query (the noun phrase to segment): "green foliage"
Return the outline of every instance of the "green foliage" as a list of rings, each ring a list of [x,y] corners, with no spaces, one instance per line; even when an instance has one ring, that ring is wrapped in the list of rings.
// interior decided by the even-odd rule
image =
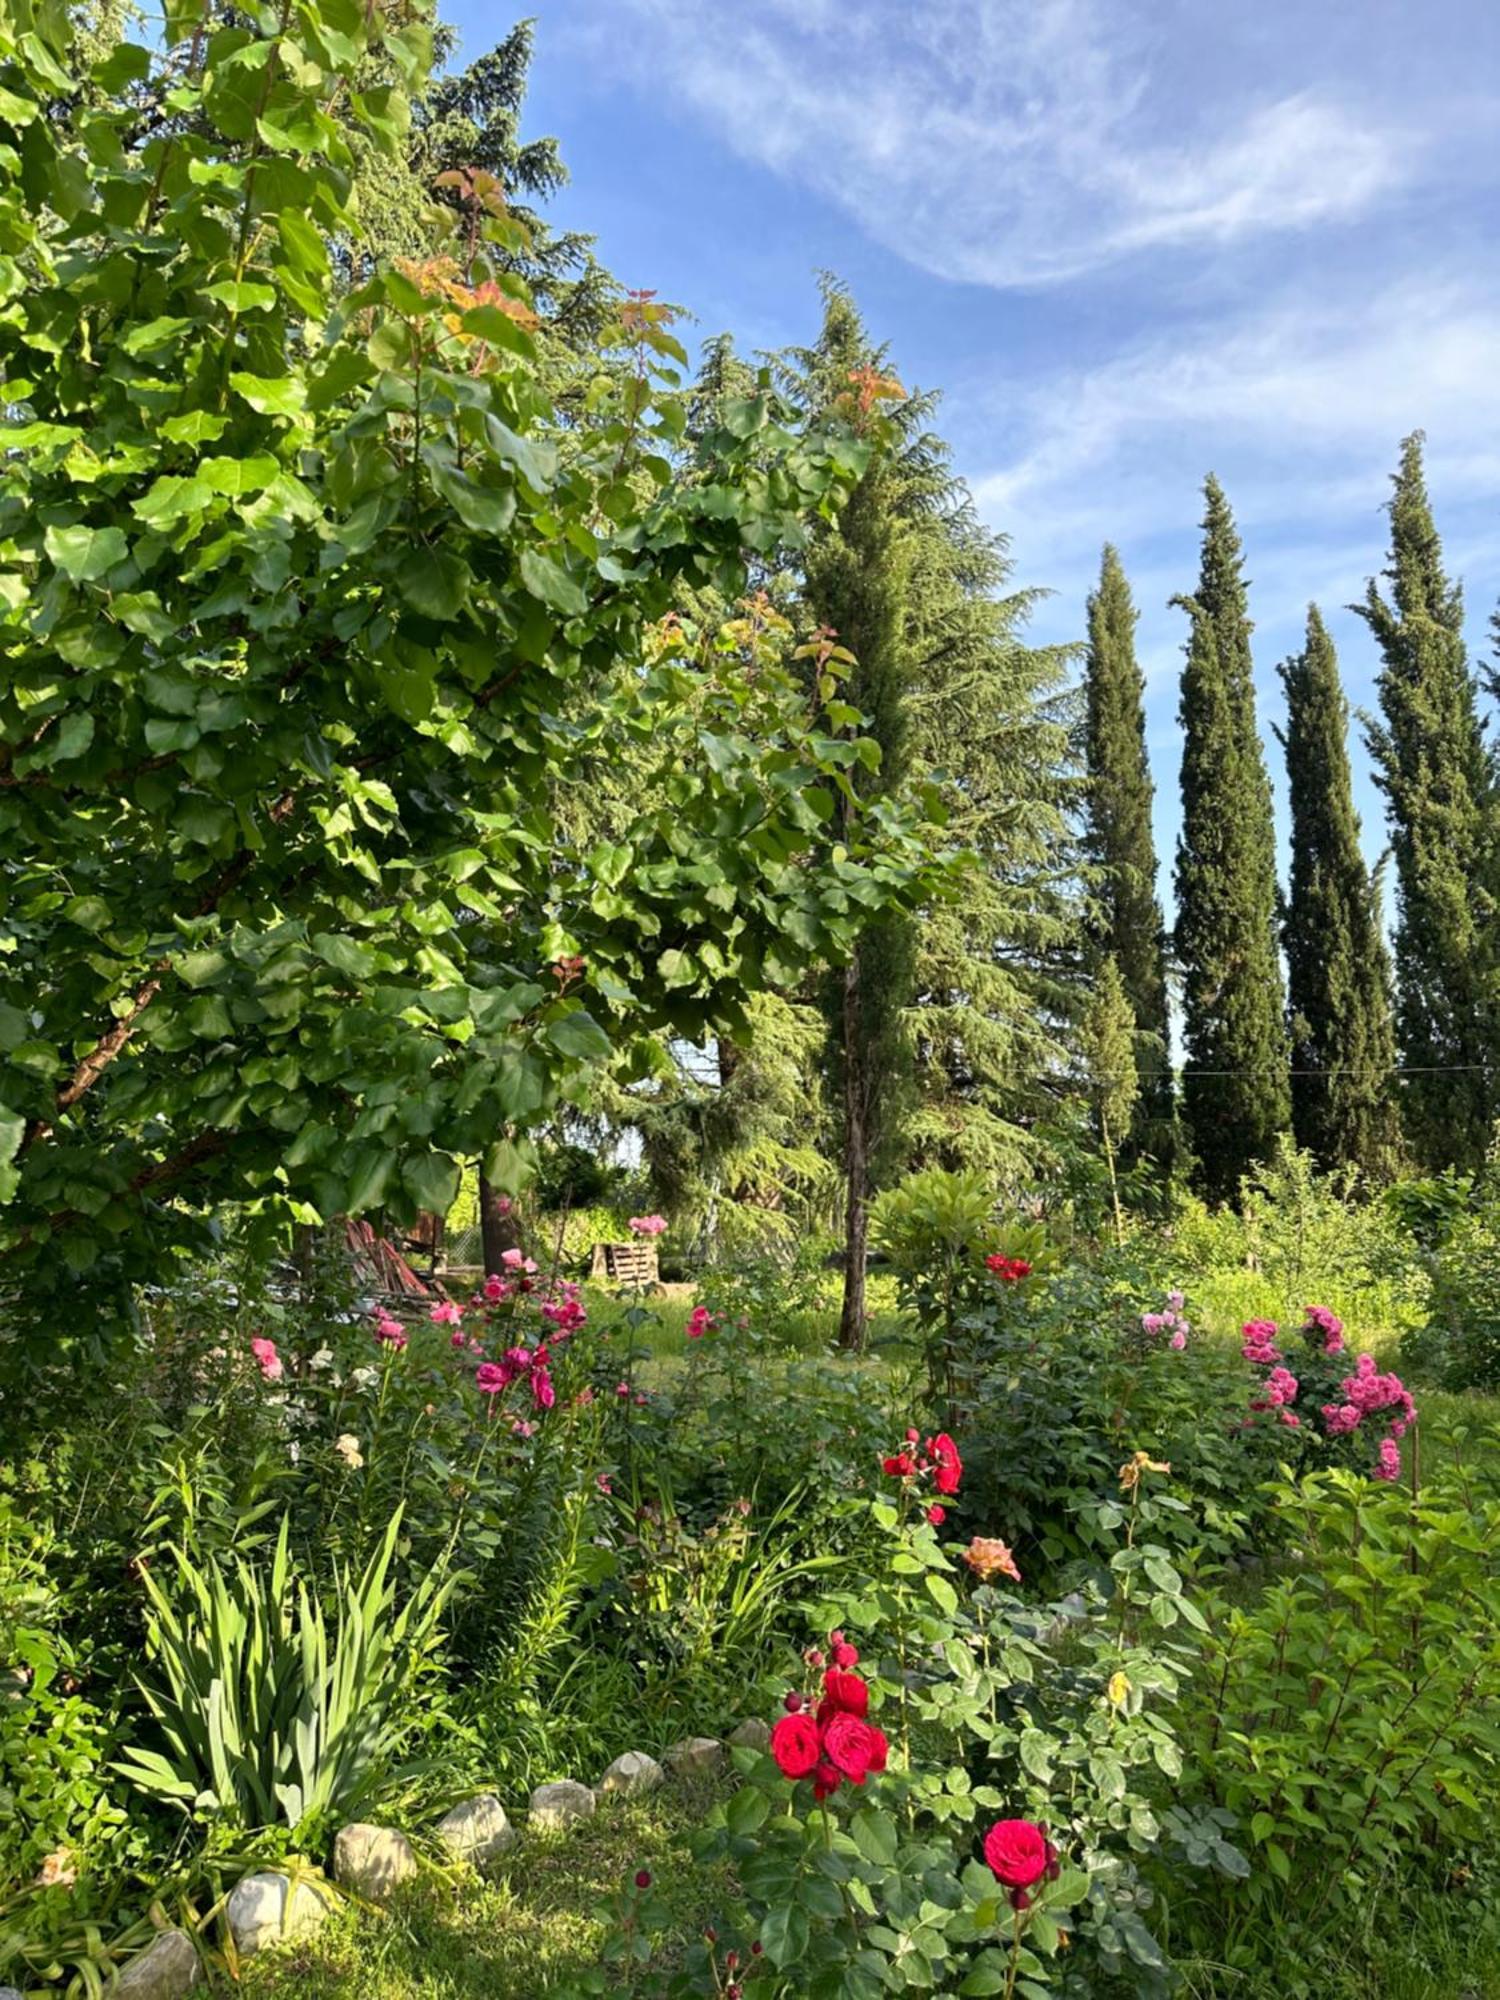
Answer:
[[[1347,713],[1334,648],[1316,606],[1311,606],[1304,650],[1279,669],[1287,696],[1286,752],[1291,814],[1291,880],[1283,924],[1291,1029],[1293,1127],[1298,1145],[1311,1151],[1324,1168],[1355,1166],[1369,1179],[1388,1180],[1396,1168],[1400,1143],[1389,966],[1374,885],[1361,853],[1359,821],[1353,807],[1346,743]]]
[[[1165,933],[1157,888],[1157,860],[1152,823],[1153,791],[1146,745],[1144,681],[1135,653],[1136,609],[1116,549],[1105,546],[1098,588],[1089,596],[1086,668],[1087,853],[1098,875],[1092,887],[1097,909],[1090,928],[1098,951],[1117,966],[1134,1023],[1135,1047],[1131,1067],[1146,1080],[1135,1105],[1135,1122],[1129,1133],[1117,1121],[1116,1136],[1170,1164],[1173,1152],[1174,1091],[1170,1069]]]
[[[402,1519],[399,1508],[391,1516],[380,1545],[358,1579],[334,1569],[332,1618],[315,1590],[293,1574],[285,1518],[268,1569],[211,1558],[201,1568],[177,1551],[177,1576],[166,1586],[148,1570],[143,1578],[151,1608],[147,1623],[147,1654],[154,1671],[141,1690],[166,1748],[132,1746],[118,1768],[145,1794],[237,1832],[283,1823],[304,1841],[350,1815],[395,1779],[399,1750],[411,1731],[419,1678],[429,1666],[455,1579],[432,1574],[401,1603],[390,1570]]]
[[[1493,1074],[1495,1013],[1493,781],[1463,637],[1461,590],[1448,580],[1426,490],[1420,433],[1405,439],[1391,503],[1390,598],[1371,580],[1359,611],[1379,644],[1384,664],[1377,683],[1381,716],[1367,731],[1377,781],[1388,799],[1397,884],[1397,1025],[1402,1063],[1419,1071],[1404,1080],[1403,1110],[1408,1139],[1423,1166],[1477,1166],[1483,1159],[1500,1103]]]
[[[1426,1183],[1405,1184],[1392,1192],[1400,1217],[1418,1229],[1431,1286],[1426,1323],[1409,1330],[1401,1350],[1427,1377],[1452,1390],[1500,1390],[1500,1159],[1493,1150],[1479,1174]]]
[[[1348,1473],[1332,1472],[1279,1488],[1274,1503],[1292,1530],[1301,1559],[1253,1604],[1211,1604],[1198,1697],[1185,1711],[1190,1779],[1241,1819],[1255,1866],[1213,1948],[1233,1969],[1246,1972],[1259,1964],[1263,1938],[1297,1926],[1299,1951],[1279,1957],[1280,1991],[1293,1996],[1326,1992],[1324,1962],[1344,1953],[1350,1915],[1409,1883],[1416,1858],[1435,1874],[1464,1849],[1491,1811],[1500,1747],[1493,1706],[1500,1690],[1499,1595],[1491,1561],[1500,1508],[1452,1478],[1430,1487],[1419,1499]]]
[[[98,1867],[116,1841],[123,1817],[108,1799],[100,1771],[108,1739],[107,1718],[83,1692],[83,1663],[64,1632],[59,1601],[49,1579],[45,1532],[28,1528],[5,1497],[0,1494],[0,1898],[11,1884],[33,1881],[49,1855],[61,1854],[67,1866]]]
[[[1243,1176],[1291,1125],[1287,1053],[1276,920],[1276,878],[1270,789],[1255,718],[1249,618],[1239,539],[1224,493],[1212,477],[1207,484],[1201,574],[1196,594],[1177,600],[1193,620],[1181,690],[1183,824],[1177,855],[1177,951],[1183,967],[1184,1033],[1188,1062],[1183,1081],[1183,1103],[1203,1190],[1211,1199],[1232,1199]]]
[[[869,442],[792,428],[764,395],[704,440],[678,476],[680,348],[653,307],[604,339],[585,408],[559,409],[507,257],[519,226],[501,214],[476,220],[455,272],[382,270],[342,299],[322,239],[349,231],[353,137],[398,149],[427,58],[426,32],[309,3],[288,37],[271,16],[220,29],[198,47],[174,13],[163,46],[123,44],[67,121],[40,115],[59,89],[60,16],[0,34],[8,138],[24,133],[32,167],[0,184],[7,275],[0,344],[12,411],[0,536],[0,856],[13,949],[0,959],[0,1191],[8,1271],[72,1271],[115,1291],[235,1204],[292,1204],[300,1217],[446,1206],[461,1161],[493,1146],[496,1177],[525,1171],[524,1135],[635,1035],[732,1027],[747,995],[848,950],[862,920],[919,887],[923,856],[894,807],[865,812],[848,776],[866,755],[826,673],[813,700],[773,635],[762,650],[662,620],[685,588],[741,589],[746,547],[797,545],[869,462]],[[555,773],[581,786],[625,745],[641,754],[640,808],[609,842],[571,840],[550,809]],[[173,70],[171,120],[142,120],[130,81]],[[360,94],[361,65],[377,53],[400,81]]]

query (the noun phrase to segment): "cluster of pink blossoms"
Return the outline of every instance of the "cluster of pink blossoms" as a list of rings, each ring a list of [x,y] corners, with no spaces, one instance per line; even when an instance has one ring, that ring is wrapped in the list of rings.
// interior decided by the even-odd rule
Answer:
[[[1282,1360],[1281,1351],[1274,1345],[1278,1329],[1274,1321],[1249,1321],[1242,1326],[1242,1357],[1255,1365],[1272,1366]]]
[[[1414,1399],[1396,1374],[1380,1372],[1372,1354],[1358,1354],[1354,1371],[1338,1384],[1339,1399],[1319,1403],[1324,1434],[1332,1439],[1355,1432],[1368,1416],[1393,1411],[1371,1475],[1389,1483],[1399,1478],[1401,1466],[1399,1442],[1416,1418]],[[1242,1354],[1251,1364],[1269,1369],[1260,1394],[1249,1405],[1253,1412],[1275,1411],[1281,1424],[1296,1428],[1302,1420],[1289,1406],[1297,1400],[1303,1384],[1284,1365],[1280,1349],[1276,1345],[1277,1325],[1268,1321],[1254,1321],[1244,1324]],[[1313,1357],[1305,1366],[1314,1378],[1313,1397],[1332,1388],[1325,1362],[1317,1357],[1334,1357],[1345,1352],[1342,1321],[1328,1307],[1305,1306],[1302,1340]]]
[[[1168,1344],[1175,1352],[1185,1349],[1191,1328],[1184,1314],[1185,1296],[1181,1290],[1174,1289],[1168,1293],[1165,1307],[1162,1311],[1144,1313],[1141,1318],[1142,1331],[1152,1336],[1168,1334]]]
[[[1330,1309],[1320,1306],[1312,1305],[1304,1307],[1304,1335],[1315,1337],[1321,1334],[1323,1353],[1334,1356],[1344,1350],[1343,1323]]]
[[[1388,1409],[1396,1412],[1387,1425],[1387,1436],[1380,1444],[1373,1476],[1386,1481],[1395,1481],[1400,1475],[1399,1441],[1416,1419],[1415,1401],[1396,1374],[1379,1372],[1371,1354],[1358,1355],[1355,1374],[1344,1378],[1341,1387],[1344,1401],[1321,1406],[1325,1427],[1330,1435],[1346,1434],[1356,1429],[1366,1417]]]
[[[628,1227],[637,1237],[654,1238],[664,1233],[668,1226],[666,1219],[659,1214],[628,1218]]]
[[[689,1316],[685,1330],[687,1338],[694,1340],[701,1339],[704,1335],[718,1326],[720,1320],[706,1306],[697,1305]]]
[[[264,1379],[273,1382],[280,1380],[285,1370],[274,1341],[264,1337],[255,1337],[250,1342],[251,1353]]]
[[[384,1308],[377,1308],[375,1320],[375,1336],[378,1342],[389,1347],[394,1351],[400,1351],[408,1345],[408,1334],[402,1322]]]

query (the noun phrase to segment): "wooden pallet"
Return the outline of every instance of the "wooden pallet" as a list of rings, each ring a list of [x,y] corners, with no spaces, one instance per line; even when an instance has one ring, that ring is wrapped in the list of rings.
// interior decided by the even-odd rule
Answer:
[[[657,1246],[650,1242],[608,1243],[599,1242],[594,1245],[589,1275],[591,1281],[612,1283],[641,1288],[655,1286],[660,1282]]]

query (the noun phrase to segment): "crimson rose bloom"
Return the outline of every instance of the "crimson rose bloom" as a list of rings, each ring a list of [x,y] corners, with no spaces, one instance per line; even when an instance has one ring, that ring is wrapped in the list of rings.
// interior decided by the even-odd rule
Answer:
[[[824,1730],[823,1745],[826,1759],[855,1785],[862,1785],[870,1771],[880,1772],[885,1769],[888,1747],[885,1736],[878,1728],[853,1715],[840,1711],[830,1718]]]
[[[882,1470],[886,1475],[896,1477],[909,1477],[916,1473],[917,1468],[915,1459],[908,1453],[898,1454],[882,1458]]]
[[[857,1675],[831,1667],[824,1675],[825,1703],[830,1713],[843,1711],[861,1718],[867,1717],[869,1704],[869,1689],[867,1683]]]
[[[1052,1858],[1050,1846],[1041,1828],[1028,1820],[1012,1819],[999,1821],[989,1830],[984,1841],[984,1859],[1001,1884],[1014,1889],[1026,1889],[1036,1883],[1046,1873]]]
[[[945,1498],[957,1495],[962,1471],[962,1461],[955,1442],[949,1434],[940,1433],[928,1440],[927,1449],[933,1460],[933,1483],[937,1492]]]
[[[814,1798],[820,1802],[835,1793],[842,1781],[842,1776],[838,1769],[827,1761],[820,1762],[814,1775]]]
[[[772,1729],[770,1741],[771,1752],[783,1775],[794,1780],[807,1776],[818,1764],[821,1753],[819,1730],[812,1717],[804,1713],[783,1715]]]

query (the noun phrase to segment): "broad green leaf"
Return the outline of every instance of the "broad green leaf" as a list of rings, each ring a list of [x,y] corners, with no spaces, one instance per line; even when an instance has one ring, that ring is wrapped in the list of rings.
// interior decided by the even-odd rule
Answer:
[[[531,594],[567,616],[580,616],[589,610],[589,600],[581,586],[558,563],[530,548],[521,551],[519,569],[522,582]]]
[[[469,569],[458,557],[446,551],[413,547],[403,559],[396,572],[397,587],[408,605],[422,616],[442,623],[457,617],[464,603],[471,578]]]
[[[457,1197],[461,1177],[458,1163],[448,1155],[434,1152],[405,1162],[401,1174],[402,1183],[419,1210],[444,1217]]]
[[[243,280],[228,280],[203,287],[203,295],[227,306],[236,313],[271,310],[276,304],[276,292],[272,286]]]
[[[545,1031],[552,1046],[565,1055],[582,1061],[599,1062],[606,1060],[611,1052],[610,1039],[588,1013],[580,1009],[548,1024]]]
[[[126,558],[129,547],[122,531],[113,526],[96,529],[81,524],[70,527],[48,527],[43,535],[46,552],[55,565],[74,581],[95,581]]]

